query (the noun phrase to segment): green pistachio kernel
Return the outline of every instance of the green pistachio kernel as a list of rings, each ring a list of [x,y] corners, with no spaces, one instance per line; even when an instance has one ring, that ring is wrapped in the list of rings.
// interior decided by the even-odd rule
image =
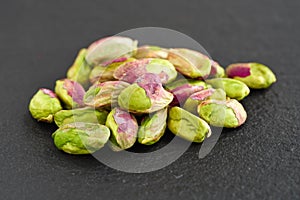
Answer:
[[[169,91],[173,90],[184,85],[195,86],[200,86],[204,88],[202,89],[206,89],[211,87],[208,84],[201,80],[189,79],[181,78],[183,79],[179,79],[170,83],[166,85],[165,84],[165,88]]]
[[[134,57],[138,59],[149,58],[159,58],[166,59],[168,55],[168,53],[167,49],[162,48],[157,46],[146,46],[148,45],[139,47],[134,55]]]
[[[169,111],[168,123],[168,127],[171,132],[176,135],[189,141],[194,142],[201,143],[207,136],[208,138],[211,134],[211,130],[209,126],[205,121],[198,117],[186,111],[179,107],[172,107]]]
[[[110,130],[106,126],[98,124],[92,123],[78,122],[67,124],[60,127],[57,131],[53,133],[52,137],[55,145],[58,149],[70,154],[89,154],[101,149],[108,140],[110,135]]]

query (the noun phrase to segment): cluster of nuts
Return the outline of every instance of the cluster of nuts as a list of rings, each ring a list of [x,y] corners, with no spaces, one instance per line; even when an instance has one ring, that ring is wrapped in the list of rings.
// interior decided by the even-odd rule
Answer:
[[[57,148],[71,154],[86,154],[95,152],[104,146],[108,141],[111,148],[116,151],[127,149],[133,146],[136,141],[145,145],[155,144],[164,134],[167,127],[173,133],[189,141],[199,143],[211,135],[211,126],[217,126],[229,128],[234,128],[240,126],[246,121],[247,115],[245,109],[239,101],[247,97],[251,89],[259,89],[266,88],[276,81],[276,77],[270,69],[264,65],[257,63],[239,63],[230,65],[224,70],[219,64],[200,52],[188,49],[180,48],[167,49],[154,46],[145,46],[137,47],[137,41],[124,37],[113,36],[102,39],[93,43],[86,49],[82,49],[67,73],[67,78],[56,81],[55,92],[48,89],[41,89],[35,94],[30,103],[29,109],[33,117],[39,121],[51,123],[54,121],[59,128],[52,136]]]

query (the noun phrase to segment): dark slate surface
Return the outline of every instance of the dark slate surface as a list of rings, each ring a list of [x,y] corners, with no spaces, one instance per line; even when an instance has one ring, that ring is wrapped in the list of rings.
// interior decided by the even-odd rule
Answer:
[[[0,77],[1,104],[0,127],[1,140],[0,147],[0,199],[184,199],[300,199],[300,166],[299,103],[300,93],[299,86],[300,16],[299,12],[300,0],[265,0],[249,1],[233,0],[201,1],[197,0],[181,1],[103,1],[89,0],[55,1],[22,0],[18,1],[3,1],[0,7],[0,56],[1,60]],[[120,32],[133,27],[154,26],[170,28],[180,31],[192,37],[203,45],[215,59],[219,60],[224,65],[239,61],[257,61],[268,64],[277,75],[279,81],[268,90],[252,92],[249,98],[243,101],[249,116],[247,123],[243,127],[231,131],[225,130],[217,144],[209,156],[202,160],[198,160],[199,145],[192,145],[182,157],[166,168],[146,174],[128,174],[111,169],[100,163],[91,156],[72,156],[59,152],[53,145],[50,135],[55,130],[54,126],[38,123],[30,117],[27,108],[30,98],[39,87],[53,87],[56,79],[64,77],[67,67],[71,64],[78,49],[87,45],[95,39]]]

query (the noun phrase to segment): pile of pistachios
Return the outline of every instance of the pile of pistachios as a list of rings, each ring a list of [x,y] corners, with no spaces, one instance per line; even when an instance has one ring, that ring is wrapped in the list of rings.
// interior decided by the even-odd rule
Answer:
[[[112,150],[118,151],[130,148],[137,142],[146,145],[151,145],[159,141],[165,133],[167,128],[174,134],[189,141],[199,143],[211,135],[211,126],[233,128],[241,126],[246,120],[247,114],[240,101],[249,95],[250,89],[260,89],[267,88],[276,81],[275,75],[267,66],[257,63],[238,63],[229,65],[225,70],[218,63],[207,56],[197,51],[184,48],[174,48],[170,49],[153,46],[138,46],[138,41],[125,37],[114,36],[101,39],[93,43],[86,49],[81,49],[73,64],[68,70],[66,78],[57,80],[54,91],[42,88],[34,95],[30,102],[29,109],[33,117],[39,121],[50,123],[54,122],[59,127],[52,135],[55,146],[59,149],[70,154],[88,154],[99,150],[106,144],[110,146]]]

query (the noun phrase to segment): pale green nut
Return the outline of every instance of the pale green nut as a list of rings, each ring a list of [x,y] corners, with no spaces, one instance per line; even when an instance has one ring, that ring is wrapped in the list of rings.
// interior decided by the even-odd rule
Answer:
[[[244,108],[241,103],[234,99],[227,99],[226,101],[214,100],[210,99],[202,102],[199,104],[198,109],[199,116],[205,120],[205,121],[211,125],[219,127],[231,128],[235,128],[240,126],[246,121],[247,115],[247,114]]]
[[[106,122],[106,126],[111,130],[111,135],[110,140],[112,147],[113,150],[117,151],[127,149],[133,146],[137,139],[138,125],[136,120],[134,116],[126,111],[123,110],[119,108],[114,108],[108,115]]]
[[[141,125],[138,132],[138,142],[145,145],[151,145],[157,142],[164,134],[167,124],[166,122],[167,118],[168,111],[167,107],[165,108],[147,116],[142,120]]]
[[[45,122],[52,123],[53,121],[54,114],[63,109],[60,102],[54,92],[48,89],[43,88],[38,90],[38,91],[33,97],[30,102],[29,106],[29,110],[33,118],[37,119],[39,121]]]
[[[86,107],[85,108],[81,108],[70,110],[62,110],[58,112],[54,115],[54,120],[57,126],[60,127],[66,124],[76,122],[81,122],[94,123],[105,124],[108,113],[107,111],[103,110],[96,110],[92,108]]]
[[[90,66],[89,66],[85,60],[85,56],[87,51],[86,49],[81,49],[78,54],[77,57],[74,62],[67,72],[67,77],[70,81],[71,80],[75,81],[79,83],[85,88],[87,88],[89,85],[89,77],[91,70]]]
[[[167,59],[168,55],[168,50],[157,46],[150,46],[147,45],[139,47],[138,48],[135,54],[134,53],[134,57],[138,59],[149,58],[156,58]]]
[[[276,82],[276,77],[274,73],[265,65],[258,63],[235,63],[237,64],[232,64],[227,67],[226,69],[226,73],[228,77],[233,78],[237,80],[239,80],[243,82],[251,88],[256,89],[262,89],[270,87],[272,84]]]
[[[219,88],[223,89],[228,97],[240,100],[244,99],[245,97],[249,95],[250,91],[250,90],[246,84],[238,80],[233,79],[229,78],[216,78],[212,79],[206,80],[207,83],[211,85],[215,88]]]
[[[212,87],[206,83],[205,82],[201,80],[189,79],[182,78],[165,85],[165,88],[169,91],[173,90],[177,88],[187,84],[191,86],[202,86],[204,90],[205,89]]]
[[[73,123],[66,124],[60,127],[57,131],[53,133],[52,137],[55,145],[58,149],[70,154],[89,154],[99,150],[106,144],[110,136],[110,130],[106,126],[94,123],[77,122]]]
[[[198,117],[179,107],[172,107],[169,111],[168,121],[167,126],[168,124],[168,129],[174,134],[182,138],[192,142],[201,143],[203,140],[211,135],[211,131],[210,127],[205,121]]]

